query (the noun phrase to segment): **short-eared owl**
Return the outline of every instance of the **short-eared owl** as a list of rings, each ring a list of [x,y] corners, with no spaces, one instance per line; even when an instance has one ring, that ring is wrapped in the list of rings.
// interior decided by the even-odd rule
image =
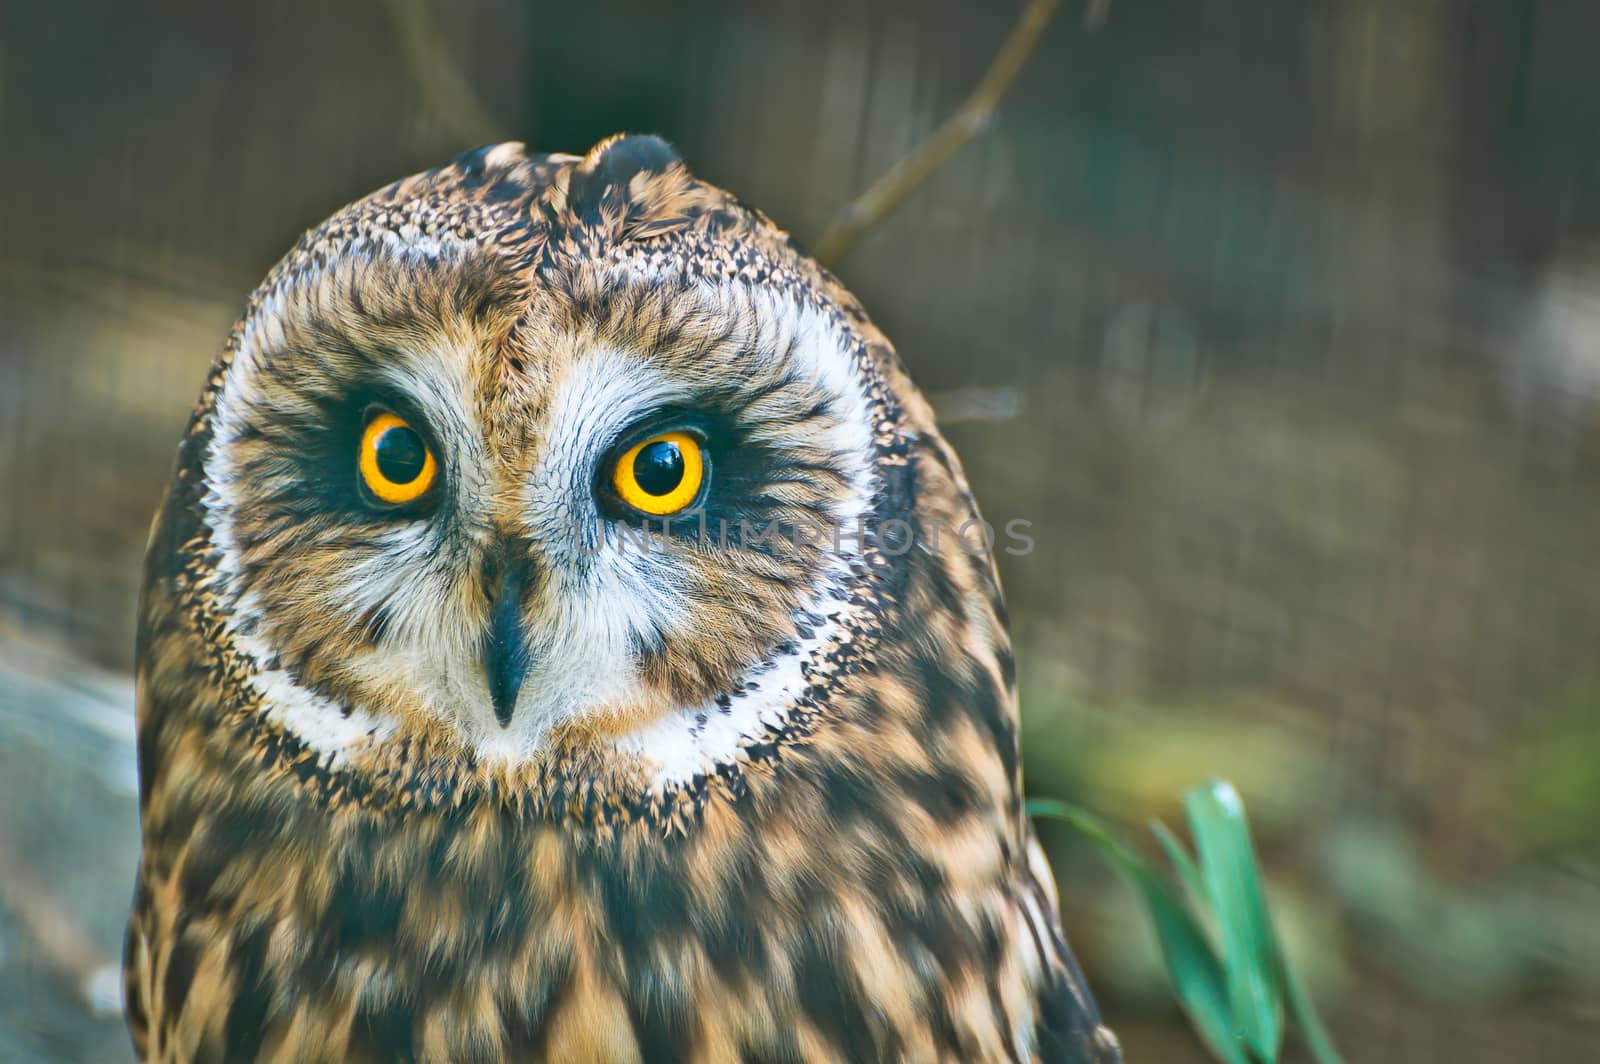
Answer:
[[[848,292],[760,213],[693,177],[660,139],[625,136],[573,157],[495,145],[379,190],[308,233],[257,289],[207,379],[150,540],[137,655],[143,850],[126,952],[128,1014],[140,1055],[158,1061],[1100,1061],[1118,1056],[1061,936],[1055,888],[1021,809],[1012,653],[992,559],[973,547],[976,510],[957,461],[895,353]]]

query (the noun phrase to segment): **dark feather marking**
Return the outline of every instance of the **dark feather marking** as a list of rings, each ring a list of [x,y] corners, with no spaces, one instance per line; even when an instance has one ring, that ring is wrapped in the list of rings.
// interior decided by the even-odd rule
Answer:
[[[416,1060],[413,1008],[405,999],[392,999],[379,1004],[364,997],[358,1004],[345,1057],[357,1060],[369,1060],[376,1064],[393,1061],[397,1064],[409,1064]]]
[[[835,1046],[850,1060],[895,1060],[901,1054],[902,1046],[898,1032],[869,1008],[866,996],[859,987],[849,985],[841,975],[843,967],[837,954],[839,944],[821,939],[817,927],[802,936],[796,967],[796,987],[801,1007],[821,1035]]]
[[[743,1064],[806,1064],[805,1058],[801,1055],[797,1040],[791,1037],[782,1036],[771,1042],[745,1044],[740,1051]]]
[[[167,960],[163,986],[163,1006],[171,1015],[181,1013],[200,959],[203,943],[197,941],[192,932],[186,930],[174,936],[172,946]]]
[[[501,1000],[499,1009],[507,1040],[507,1056],[509,1060],[539,1060],[545,1057],[544,1046],[548,1033],[547,1019],[553,1006],[560,1000],[570,983],[571,956],[566,954],[557,962],[554,971],[547,971],[547,977],[537,982],[531,995],[520,995],[514,1000]]]
[[[224,1027],[224,1044],[220,1058],[224,1063],[254,1060],[259,1053],[269,1013],[272,988],[265,980],[265,958],[271,926],[264,923],[235,936],[230,946],[229,962],[234,974],[234,996],[229,1006]]]

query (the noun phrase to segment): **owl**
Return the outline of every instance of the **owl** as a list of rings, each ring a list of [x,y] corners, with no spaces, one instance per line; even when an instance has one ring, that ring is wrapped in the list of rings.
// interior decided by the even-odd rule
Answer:
[[[763,215],[691,175],[672,147],[652,136],[613,136],[580,157],[492,145],[374,192],[305,235],[254,293],[203,387],[151,534],[141,601],[137,672],[142,852],[125,952],[127,1014],[139,1057],[162,1062],[1113,1061],[1119,1058],[1062,935],[1054,882],[1022,810],[1013,660],[1001,594],[959,463],[896,354],[850,294]]]

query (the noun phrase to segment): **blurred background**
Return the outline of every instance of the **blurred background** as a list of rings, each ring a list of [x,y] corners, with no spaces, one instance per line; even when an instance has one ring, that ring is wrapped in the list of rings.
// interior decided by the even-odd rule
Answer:
[[[937,403],[990,520],[1031,520],[1035,552],[1001,559],[1018,636],[1029,791],[1079,801],[1138,834],[1151,816],[1181,824],[1180,792],[1212,776],[1231,777],[1248,803],[1288,945],[1350,1061],[1592,1060],[1600,1041],[1600,114],[1600,6],[1585,0],[1120,0],[1091,7],[1068,0],[989,128],[837,265]],[[130,1057],[104,964],[117,956],[137,849],[130,678],[135,598],[144,535],[201,377],[252,286],[304,228],[372,188],[494,138],[576,153],[620,128],[673,139],[697,173],[762,208],[803,242],[961,103],[1014,23],[1019,4],[832,0],[803,5],[619,2],[139,4],[4,0],[0,19],[0,1061],[123,1061]],[[1070,933],[1131,1061],[1205,1059],[1173,1002],[1142,914],[1095,853],[1047,824]]]

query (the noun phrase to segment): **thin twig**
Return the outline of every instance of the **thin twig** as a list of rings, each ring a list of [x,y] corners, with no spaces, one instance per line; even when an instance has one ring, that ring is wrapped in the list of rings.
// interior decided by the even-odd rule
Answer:
[[[990,122],[996,108],[1037,45],[1061,0],[1030,0],[1018,22],[976,88],[959,109],[947,118],[929,137],[841,211],[819,239],[815,249],[816,258],[825,265],[833,266],[860,236],[902,204],[917,187]]]
[[[485,109],[466,78],[443,45],[443,39],[433,22],[427,0],[388,0],[385,6],[398,37],[405,60],[428,106],[456,137],[474,146],[506,140],[504,131]]]
[[[929,393],[927,397],[934,410],[941,427],[963,422],[1012,420],[1022,409],[1022,396],[1015,387],[968,387]]]

